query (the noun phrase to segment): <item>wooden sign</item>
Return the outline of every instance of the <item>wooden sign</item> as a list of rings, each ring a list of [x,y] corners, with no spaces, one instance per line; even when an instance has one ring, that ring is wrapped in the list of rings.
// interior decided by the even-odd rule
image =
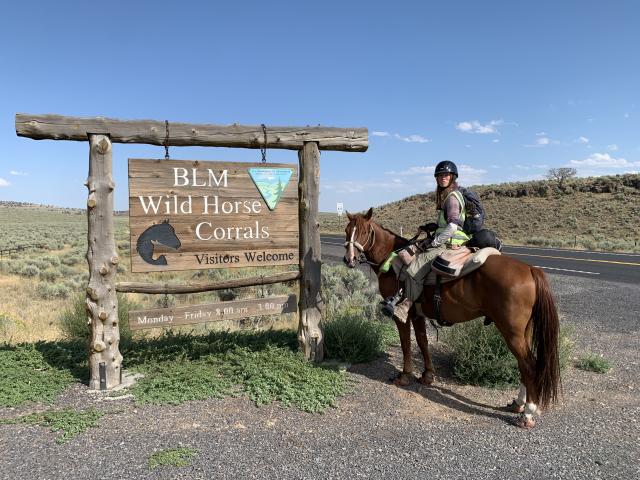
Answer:
[[[288,296],[279,296],[245,300],[231,301],[189,306],[182,306],[171,308],[133,311],[129,311],[129,325],[132,330],[160,327],[168,327],[180,325],[230,320],[251,317],[297,312],[297,297],[293,294]]]
[[[298,177],[296,164],[288,164],[129,159],[129,207],[132,272],[140,272],[299,264]]]

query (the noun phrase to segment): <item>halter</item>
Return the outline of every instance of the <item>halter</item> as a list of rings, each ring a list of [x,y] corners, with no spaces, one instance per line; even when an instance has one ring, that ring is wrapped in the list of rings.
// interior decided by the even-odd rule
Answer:
[[[375,232],[373,228],[371,228],[368,235],[367,234],[367,239],[364,246],[358,242],[354,240],[356,229],[357,228],[354,224],[353,232],[352,230],[351,240],[345,242],[344,245],[346,247],[353,245],[356,249],[362,253],[365,253],[365,248],[371,239],[371,247],[373,247],[375,240]]]
[[[354,225],[351,236],[350,240],[345,242],[344,245],[346,248],[353,247],[359,251],[360,253],[358,260],[359,263],[366,263],[378,266],[379,264],[368,260],[364,254],[373,247],[375,243],[375,230],[372,228],[370,229],[365,242],[363,246],[359,242],[355,241],[356,231],[357,227]],[[367,246],[370,242],[369,248],[367,251]]]

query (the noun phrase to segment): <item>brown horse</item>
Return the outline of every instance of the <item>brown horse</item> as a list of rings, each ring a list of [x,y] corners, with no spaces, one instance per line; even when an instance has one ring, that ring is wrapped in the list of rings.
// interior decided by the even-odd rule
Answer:
[[[492,319],[517,361],[521,380],[519,395],[509,406],[512,411],[521,414],[516,425],[526,428],[535,426],[533,416],[538,406],[545,407],[556,401],[560,387],[558,344],[559,322],[555,303],[544,273],[539,269],[505,255],[490,255],[482,267],[456,281],[443,284],[441,294],[441,318],[452,325],[484,316]],[[398,281],[392,269],[385,273],[380,273],[379,268],[392,252],[407,245],[408,241],[371,220],[373,208],[365,214],[348,215],[349,222],[345,230],[346,236],[344,264],[353,269],[356,265],[357,256],[363,254],[378,276],[379,290],[383,298],[393,295],[398,291]],[[425,318],[417,315],[413,306],[409,313],[410,322],[403,323],[396,320],[403,354],[403,370],[395,381],[396,385],[407,385],[413,377],[411,353],[410,325],[413,324],[417,342],[423,356],[425,369],[419,381],[428,386],[434,381],[434,371],[429,352]],[[433,287],[425,287],[421,299],[422,312],[430,318],[434,318]]]

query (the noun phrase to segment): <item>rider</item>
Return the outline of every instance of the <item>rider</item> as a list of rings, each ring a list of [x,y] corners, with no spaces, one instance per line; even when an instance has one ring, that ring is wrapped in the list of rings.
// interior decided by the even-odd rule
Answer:
[[[394,306],[393,315],[405,323],[410,306],[420,297],[424,280],[431,269],[431,262],[448,248],[458,248],[471,239],[462,229],[465,218],[465,202],[456,182],[458,175],[458,169],[453,162],[446,160],[436,164],[434,175],[437,184],[436,197],[437,222],[421,226],[420,231],[435,231],[435,235],[432,241],[426,245],[426,251],[420,253],[400,276],[400,280],[404,282],[404,288],[397,301],[390,300],[390,304]],[[402,301],[396,304],[401,297]]]

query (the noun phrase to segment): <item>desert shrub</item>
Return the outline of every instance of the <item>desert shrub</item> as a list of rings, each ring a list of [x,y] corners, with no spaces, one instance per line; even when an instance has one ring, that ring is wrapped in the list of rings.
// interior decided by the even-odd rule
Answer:
[[[73,266],[79,263],[80,259],[80,257],[73,255],[69,254],[71,255],[66,255],[61,258],[61,264],[69,266]]]
[[[60,274],[60,276],[67,279],[75,276],[77,272],[73,269],[68,266],[64,265],[61,265],[58,270]]]
[[[47,263],[51,266],[55,267],[59,266],[61,262],[59,257],[58,257],[51,255],[47,255],[43,257],[42,256],[42,261]]]
[[[63,298],[67,298],[70,292],[69,288],[65,284],[61,284],[39,283],[36,288],[36,292],[40,298],[48,300],[50,299]]]
[[[51,268],[42,271],[40,271],[39,276],[40,280],[45,281],[51,282],[56,280],[56,279],[60,278],[61,274],[59,271]]]
[[[83,293],[74,297],[70,302],[59,318],[60,325],[60,329],[65,338],[69,340],[85,340],[89,338],[90,332],[88,322],[88,313],[86,307],[86,297]],[[121,344],[126,344],[130,343],[132,337],[132,333],[129,327],[128,314],[129,310],[139,308],[137,304],[130,302],[127,296],[122,294],[117,294],[119,328]]]
[[[396,338],[395,327],[391,322],[370,321],[357,314],[343,313],[322,321],[327,358],[337,359],[353,363],[367,362],[376,358],[388,344],[391,338]]]
[[[35,277],[39,275],[40,271],[40,270],[37,266],[32,264],[27,264],[29,265],[24,265],[18,273],[22,276],[29,277]]]
[[[494,325],[484,326],[482,321],[477,320],[457,325],[443,330],[443,340],[452,352],[453,370],[454,376],[464,383],[499,388],[503,388],[519,384],[520,376],[515,358],[509,350],[503,338]],[[569,338],[569,330],[561,329],[559,339],[559,346],[560,368],[564,369],[567,364],[571,353],[572,343]]]
[[[325,338],[325,346],[328,358],[335,358],[353,363],[369,361],[376,357],[390,343],[397,339],[395,326],[379,313],[379,294],[377,288],[371,285],[363,272],[356,269],[348,269],[340,265],[322,265],[322,295],[325,305],[322,322]]]
[[[326,319],[345,313],[352,314],[358,313],[362,318],[373,320],[382,318],[379,312],[378,304],[381,299],[376,287],[371,285],[363,272],[357,269],[349,269],[340,265],[322,265],[322,296],[325,305],[324,314]]]
[[[23,322],[12,317],[7,313],[0,311],[0,343],[4,342],[8,342],[10,343],[15,333],[21,330],[24,330],[25,327]]]

